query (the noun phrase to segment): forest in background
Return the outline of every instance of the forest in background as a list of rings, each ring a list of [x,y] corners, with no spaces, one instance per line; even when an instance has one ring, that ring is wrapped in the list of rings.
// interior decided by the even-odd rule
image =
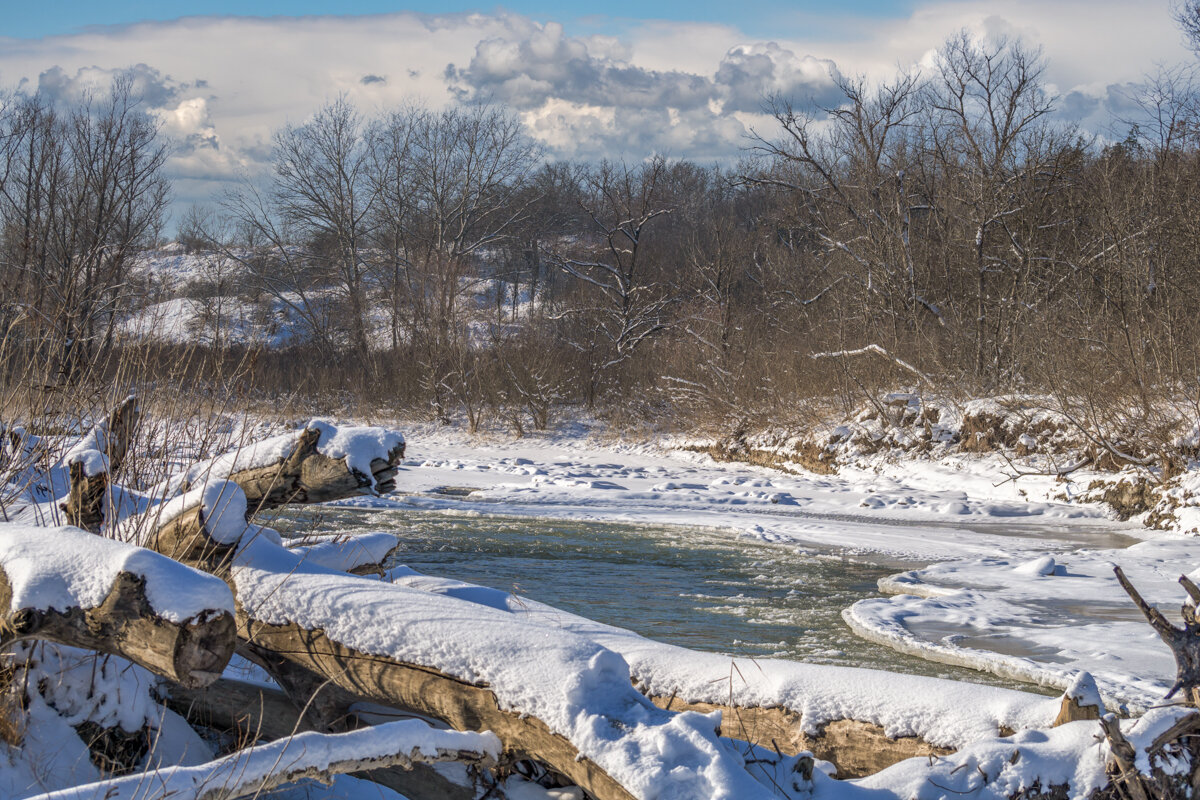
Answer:
[[[286,397],[334,408],[392,408],[524,430],[544,427],[563,408],[584,408],[610,417],[702,428],[801,423],[816,402],[850,409],[886,389],[917,385],[958,397],[1034,392],[1085,403],[1100,426],[1110,408],[1151,428],[1164,403],[1199,404],[1200,108],[1191,69],[1161,69],[1130,98],[1123,140],[1097,138],[1056,120],[1040,54],[1015,41],[978,42],[964,33],[944,42],[933,68],[875,85],[854,77],[838,78],[844,101],[824,110],[768,98],[775,126],[757,133],[734,166],[707,166],[656,154],[626,162],[549,162],[514,114],[496,105],[400,108],[368,113],[339,98],[274,134],[273,173],[184,213],[175,236],[202,268],[181,291],[203,311],[193,341],[168,343],[126,335],[123,321],[165,295],[139,264],[163,241],[172,185],[164,169],[170,146],[126,79],[66,107],[37,94],[6,93],[0,101],[0,365],[7,394],[40,403],[136,381],[271,402]],[[286,321],[289,337],[270,346],[233,335],[249,312]]]

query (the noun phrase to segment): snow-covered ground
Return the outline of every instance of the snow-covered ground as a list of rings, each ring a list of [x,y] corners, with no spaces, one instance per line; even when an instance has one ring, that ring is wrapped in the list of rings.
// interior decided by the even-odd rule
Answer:
[[[580,433],[518,439],[472,439],[456,429],[408,425],[410,445],[397,484],[397,495],[346,501],[357,506],[405,506],[487,512],[584,520],[707,526],[767,541],[888,554],[909,559],[937,561],[963,557],[1008,557],[1066,551],[1082,546],[1120,546],[1152,534],[1143,528],[1111,521],[1101,507],[1078,505],[1047,499],[1063,488],[1047,478],[997,484],[1004,477],[994,464],[977,459],[948,464],[908,461],[867,469],[845,468],[838,475],[792,474],[773,469],[711,460],[710,456],[661,444],[598,441]]]
[[[1169,609],[1183,597],[1174,579],[1200,569],[1200,539],[1114,521],[1103,507],[1052,500],[1077,488],[1042,476],[1008,481],[1002,460],[976,455],[939,460],[881,459],[867,467],[844,467],[838,475],[795,474],[737,463],[716,462],[707,455],[657,443],[596,440],[579,432],[520,439],[472,439],[456,429],[408,425],[410,445],[395,495],[346,501],[348,505],[437,509],[451,513],[520,515],[581,520],[704,526],[728,531],[730,535],[815,548],[841,548],[927,562],[934,566],[882,582],[882,590],[903,595],[865,599],[844,614],[859,635],[923,657],[970,666],[1059,688],[1069,685],[1079,669],[1093,672],[1109,704],[1141,711],[1159,700],[1174,678],[1172,657],[1115,582],[1110,564],[1119,562],[1145,595]]]

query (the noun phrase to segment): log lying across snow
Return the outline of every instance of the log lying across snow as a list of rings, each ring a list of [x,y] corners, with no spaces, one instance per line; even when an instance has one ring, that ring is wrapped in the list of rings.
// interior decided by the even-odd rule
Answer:
[[[73,527],[43,528],[0,524],[0,607],[6,611],[0,641],[37,638],[121,656],[179,684],[191,687],[205,686],[220,676],[236,645],[233,596],[222,581],[147,550],[94,535]]]
[[[405,450],[405,440],[401,434],[374,427],[340,427],[315,419],[302,430],[251,444],[194,466],[172,483],[171,490],[186,491],[204,483],[227,480],[237,483],[246,495],[249,513],[293,503],[320,503],[361,494],[380,493],[394,488],[394,477]]]
[[[239,636],[244,652],[262,662],[271,657],[312,676],[311,685],[327,682],[358,697],[444,721],[459,730],[489,730],[499,736],[507,759],[534,757],[602,800],[654,796],[670,788],[693,797],[754,799],[770,793],[746,772],[740,756],[717,735],[718,716],[661,711],[632,687],[628,665],[619,655],[581,636],[529,625],[501,610],[326,569],[281,546],[272,532],[249,525],[240,542],[229,542],[227,531],[209,529],[205,520],[236,518],[239,502],[233,484],[213,485],[189,496],[200,506],[175,517],[197,521],[186,543],[180,536],[150,536],[146,543],[220,568],[237,596]],[[218,514],[205,498],[224,497]]]
[[[304,778],[329,780],[331,776],[393,766],[404,768],[447,761],[493,764],[499,754],[499,741],[492,734],[437,730],[417,720],[404,720],[342,734],[305,733],[269,744],[245,749],[216,761],[192,767],[173,767],[38,795],[30,800],[150,800],[155,797],[176,800],[230,800],[254,796]]]
[[[69,523],[94,533],[99,531],[103,523],[103,507],[110,474],[116,473],[123,463],[133,439],[139,419],[139,410],[136,398],[130,395],[117,406],[106,419],[96,425],[64,455],[62,462],[69,476],[69,494],[61,506]]]
[[[237,484],[221,480],[200,484],[186,492],[139,515],[124,520],[116,530],[117,538],[136,543],[168,557],[211,573],[221,574],[228,566],[235,547],[250,529],[246,522],[246,497]]]
[[[168,697],[168,705],[195,725],[223,730],[233,734],[237,741],[275,741],[313,730],[302,718],[301,709],[282,691],[264,685],[223,678],[202,689],[171,688]],[[454,783],[433,767],[422,763],[401,766],[374,767],[354,775],[385,786],[412,800],[471,800],[478,794],[473,786]],[[359,705],[345,708],[345,717],[357,717],[354,711]]]

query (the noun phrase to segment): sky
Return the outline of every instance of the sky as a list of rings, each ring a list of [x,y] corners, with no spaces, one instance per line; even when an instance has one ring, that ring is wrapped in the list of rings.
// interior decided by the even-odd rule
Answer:
[[[555,159],[642,158],[653,152],[710,163],[729,163],[740,155],[751,131],[770,135],[775,122],[761,112],[764,98],[777,93],[814,106],[836,104],[835,74],[885,79],[900,70],[929,69],[939,44],[963,28],[980,37],[1008,36],[1043,50],[1049,91],[1057,97],[1058,117],[1101,135],[1121,135],[1113,121],[1129,115],[1128,91],[1158,66],[1195,63],[1171,17],[1170,0],[763,0],[674,2],[527,0],[484,6],[429,0],[392,1],[146,0],[0,0],[0,88],[40,89],[65,98],[108,83],[115,71],[133,68],[148,107],[174,144],[168,170],[176,185],[176,207],[205,202],[230,182],[268,172],[272,132],[284,124],[304,122],[320,105],[343,94],[368,113],[415,101],[435,107],[456,101],[489,100],[509,106]]]

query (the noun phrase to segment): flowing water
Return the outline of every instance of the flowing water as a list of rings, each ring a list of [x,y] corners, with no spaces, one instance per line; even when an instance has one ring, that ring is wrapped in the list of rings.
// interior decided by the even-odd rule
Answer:
[[[325,508],[290,513],[286,526],[299,533],[387,531],[402,539],[390,566],[403,564],[422,572],[514,592],[591,619],[629,629],[653,639],[692,648],[746,657],[773,657],[937,676],[1037,691],[1034,687],[972,670],[932,663],[857,638],[842,621],[840,611],[861,598],[877,595],[877,578],[919,565],[872,559],[735,537],[728,532],[679,526],[648,526],[405,510],[367,511]]]

